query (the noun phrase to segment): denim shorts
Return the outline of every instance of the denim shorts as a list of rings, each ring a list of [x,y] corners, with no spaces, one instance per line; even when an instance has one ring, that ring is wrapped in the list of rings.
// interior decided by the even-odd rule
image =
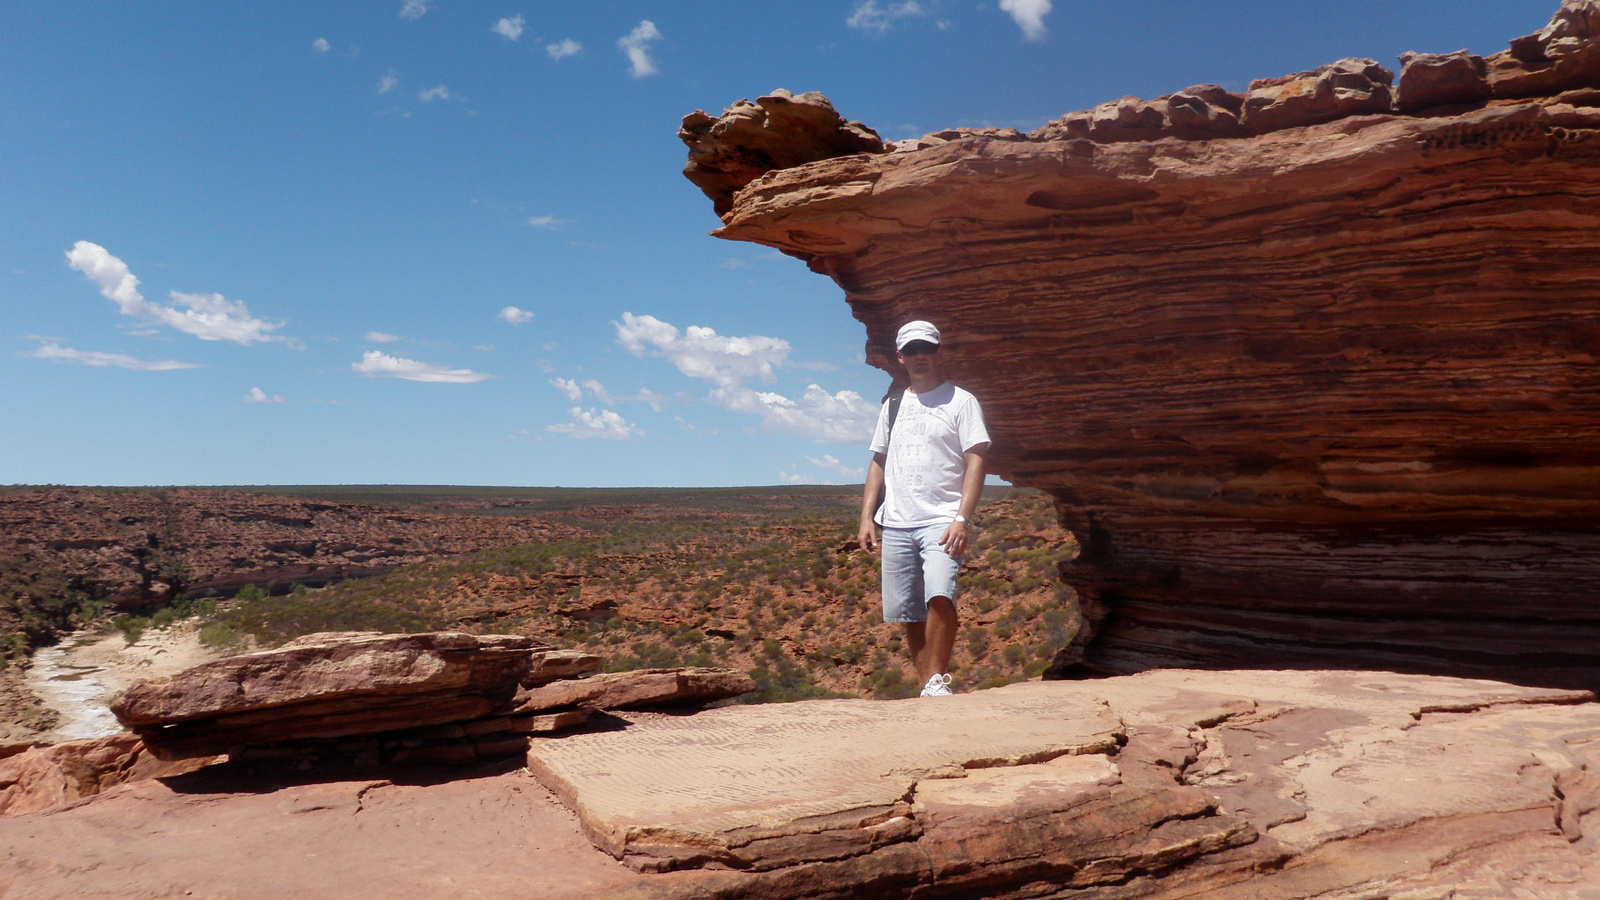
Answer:
[[[956,596],[956,576],[961,561],[948,555],[938,542],[948,527],[948,522],[914,528],[883,528],[881,565],[883,616],[885,623],[925,622],[928,616],[928,601],[935,597],[947,597],[954,603]]]

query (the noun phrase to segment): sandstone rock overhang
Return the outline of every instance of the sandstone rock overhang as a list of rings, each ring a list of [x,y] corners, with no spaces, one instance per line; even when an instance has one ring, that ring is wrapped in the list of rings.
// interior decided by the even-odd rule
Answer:
[[[1311,72],[1254,82],[1244,95],[1202,85],[1151,101],[1125,98],[1061,118],[1034,132],[959,129],[851,152],[846,135],[861,132],[811,95],[783,95],[783,106],[812,105],[790,165],[743,173],[728,199],[714,194],[723,223],[716,236],[774,246],[836,281],[867,332],[868,362],[892,371],[891,335],[903,320],[929,317],[945,329],[950,374],[983,399],[994,438],[990,468],[1012,481],[1050,491],[1084,550],[1064,571],[1092,625],[1055,672],[1130,672],[1158,666],[1352,667],[1468,675],[1555,686],[1600,687],[1600,104],[1600,0],[1566,0],[1547,27],[1494,56],[1406,54],[1399,78],[1371,60],[1343,60]],[[737,157],[761,101],[684,120],[691,167]],[[784,124],[769,117],[759,130],[762,153],[777,159]]]

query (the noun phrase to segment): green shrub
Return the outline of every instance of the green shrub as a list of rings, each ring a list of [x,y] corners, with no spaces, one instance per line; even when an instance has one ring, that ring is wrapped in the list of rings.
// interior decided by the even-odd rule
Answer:
[[[143,617],[128,615],[123,615],[116,618],[113,623],[122,634],[128,645],[136,644],[148,626],[150,621]]]
[[[879,699],[898,699],[910,696],[921,687],[907,682],[902,671],[897,667],[880,667],[861,679],[861,688]]]
[[[220,652],[229,653],[242,649],[247,643],[246,636],[240,633],[228,624],[220,622],[214,622],[203,625],[199,630],[198,638],[202,645]]]

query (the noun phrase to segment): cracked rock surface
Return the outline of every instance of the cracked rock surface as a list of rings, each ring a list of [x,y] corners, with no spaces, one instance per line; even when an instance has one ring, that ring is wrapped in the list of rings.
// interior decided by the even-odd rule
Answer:
[[[1589,694],[1476,680],[1349,671],[1167,671],[1086,682],[1033,682],[935,700],[830,701],[720,708],[683,715],[621,711],[567,737],[534,738],[526,770],[315,781],[225,764],[170,778],[125,783],[64,808],[0,819],[0,895],[8,897],[389,897],[681,898],[962,897],[1156,898],[1585,898],[1599,893],[1600,707]]]

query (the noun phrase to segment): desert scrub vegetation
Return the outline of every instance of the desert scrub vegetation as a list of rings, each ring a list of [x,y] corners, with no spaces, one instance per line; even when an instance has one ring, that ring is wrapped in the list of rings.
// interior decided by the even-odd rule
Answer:
[[[103,614],[105,603],[94,599],[79,579],[30,559],[0,559],[0,668],[20,662],[30,656],[32,648],[53,643],[57,634],[83,627]]]
[[[831,696],[911,697],[920,689],[900,646],[899,629],[880,621],[877,559],[858,551],[854,541],[859,488],[833,488],[792,495],[777,489],[675,493],[661,506],[642,503],[643,492],[607,492],[612,508],[572,507],[555,512],[589,530],[584,537],[470,553],[319,587],[247,587],[231,599],[219,598],[205,617],[201,640],[220,648],[272,647],[308,632],[336,630],[455,630],[525,634],[555,645],[594,651],[609,671],[684,665],[726,665],[752,674],[759,690],[746,701],[767,702]],[[1069,535],[1059,528],[1049,499],[1036,491],[1002,489],[982,506],[983,521],[962,577],[962,625],[954,665],[959,689],[1036,677],[1076,632],[1077,612],[1071,592],[1060,583],[1057,565],[1076,551]],[[549,506],[531,512],[553,519]]]

